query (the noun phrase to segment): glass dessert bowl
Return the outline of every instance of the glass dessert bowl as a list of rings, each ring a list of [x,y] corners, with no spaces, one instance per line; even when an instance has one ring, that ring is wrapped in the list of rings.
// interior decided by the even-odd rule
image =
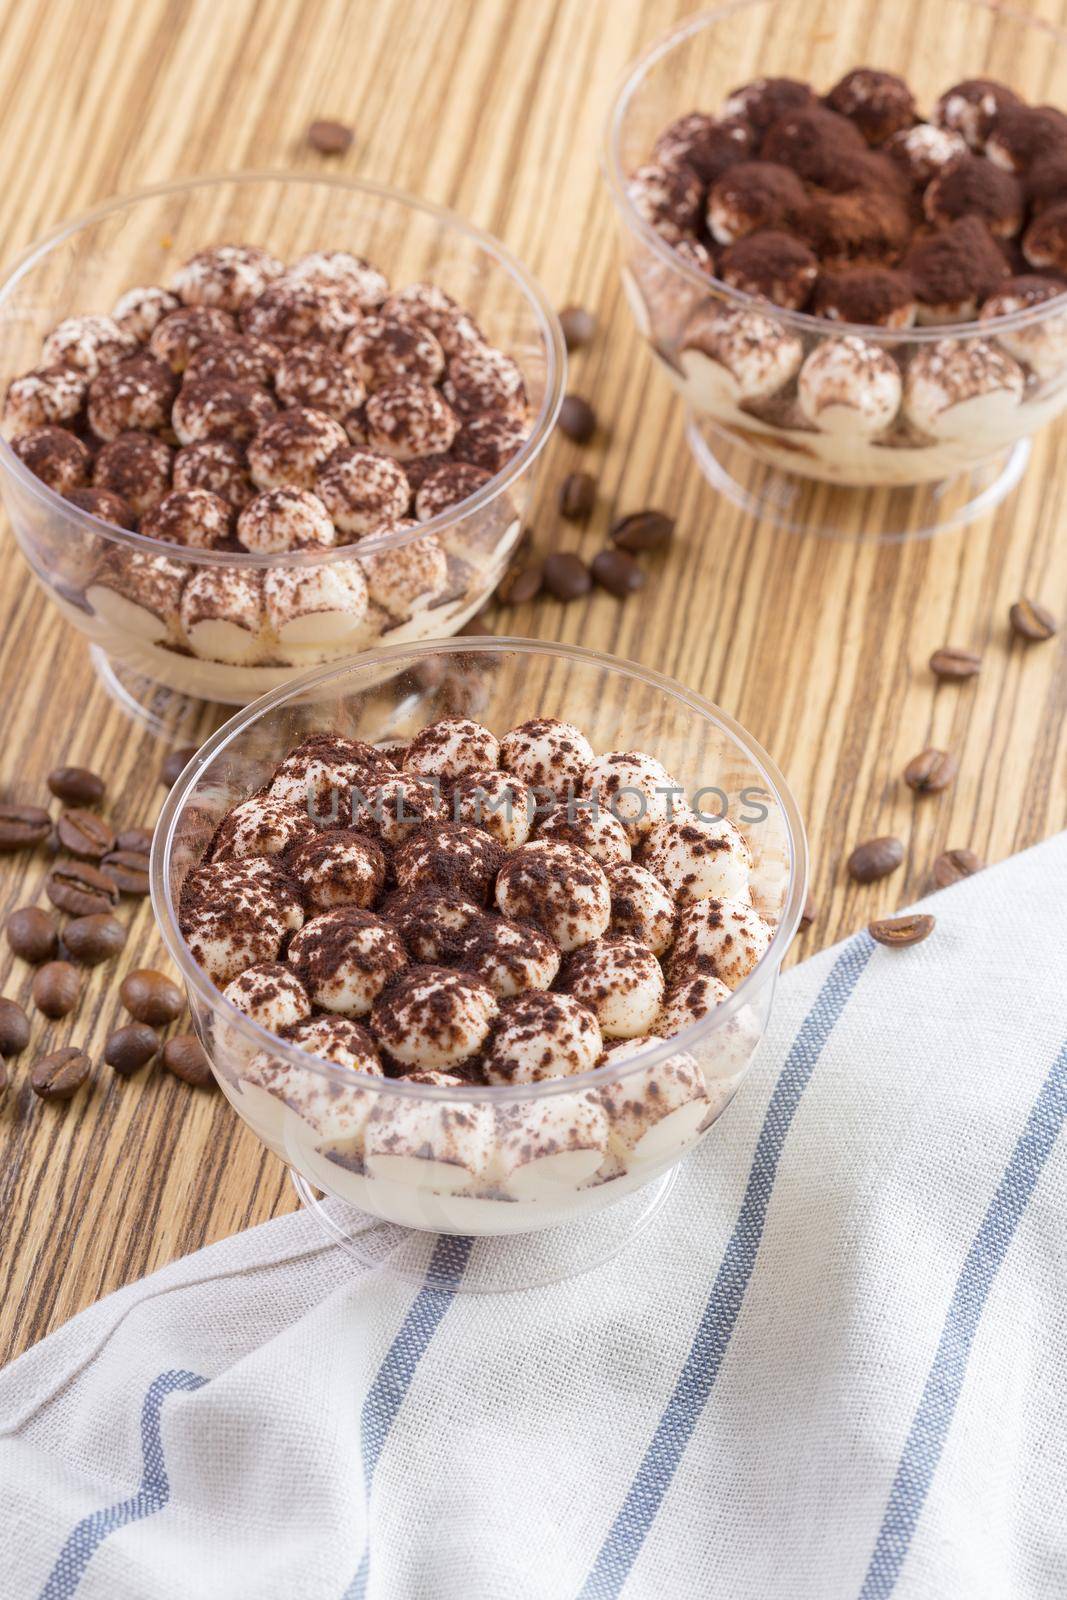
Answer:
[[[794,800],[767,755],[721,711],[663,676],[589,651],[521,640],[465,639],[378,650],[269,694],[213,735],[170,793],[155,833],[152,902],[170,952],[184,976],[194,1021],[223,1092],[260,1138],[293,1169],[305,1199],[315,1187],[346,1214],[345,1238],[365,1238],[369,1218],[410,1231],[497,1238],[580,1230],[585,1264],[620,1246],[656,1207],[679,1160],[704,1136],[730,1101],[765,1030],[779,969],[802,912],[807,872],[806,844]],[[390,797],[401,779],[403,824],[381,825],[381,783]],[[565,816],[564,790],[590,799]],[[640,750],[639,768],[604,757]],[[299,745],[321,732],[344,746]],[[426,810],[426,784],[437,785],[438,804]],[[474,791],[487,809],[470,812]]]
[[[996,504],[1019,479],[1028,458],[1030,437],[1067,407],[1067,231],[1059,235],[1067,193],[1067,114],[1067,37],[1057,28],[977,0],[954,0],[841,21],[828,31],[805,0],[736,0],[684,23],[651,47],[627,74],[610,114],[602,160],[621,228],[624,285],[638,329],[686,404],[688,441],[709,481],[745,509],[783,527],[844,537],[906,538],[960,525]]]
[[[439,208],[368,183],[284,175],[240,176],[169,184],[116,200],[58,229],[28,252],[0,286],[5,437],[0,440],[0,488],[23,554],[63,617],[92,642],[97,670],[132,706],[156,706],[166,694],[241,705],[310,667],[374,645],[453,633],[489,599],[519,536],[537,458],[551,431],[563,391],[565,356],[559,325],[537,284],[495,240]]]

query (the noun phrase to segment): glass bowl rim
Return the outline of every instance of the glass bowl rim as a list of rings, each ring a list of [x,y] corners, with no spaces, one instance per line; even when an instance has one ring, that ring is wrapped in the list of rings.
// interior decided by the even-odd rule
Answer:
[[[78,508],[34,475],[14,452],[9,441],[0,432],[0,467],[10,473],[30,494],[52,512],[63,511],[87,535],[107,539],[138,554],[202,566],[260,570],[315,567],[353,559],[358,551],[368,554],[397,549],[432,534],[443,533],[495,502],[540,454],[552,432],[564,396],[567,364],[564,338],[556,312],[538,281],[499,240],[447,208],[383,184],[341,175],[313,175],[281,169],[218,174],[170,180],[115,196],[61,223],[27,247],[0,279],[0,317],[18,283],[53,249],[82,230],[148,200],[231,184],[295,183],[367,194],[424,215],[467,237],[515,282],[535,317],[545,357],[545,391],[536,421],[520,449],[474,494],[417,526],[321,551],[306,550],[271,554],[190,548],[118,527]]]
[[[765,983],[774,980],[798,926],[807,894],[808,852],[805,832],[796,799],[774,761],[737,721],[702,696],[664,674],[636,662],[575,645],[511,636],[465,636],[386,646],[316,668],[265,694],[227,720],[203,745],[170,790],[155,827],[149,867],[152,909],[170,956],[201,1001],[255,1047],[292,1066],[313,1071],[338,1084],[423,1100],[516,1104],[595,1089],[659,1064],[726,1026]],[[522,1085],[421,1085],[365,1074],[300,1049],[254,1021],[225,998],[193,956],[181,932],[171,890],[171,861],[177,825],[201,772],[239,735],[270,711],[333,679],[393,661],[452,654],[490,655],[501,652],[545,656],[605,670],[651,688],[686,707],[730,737],[758,769],[785,818],[789,847],[789,883],[785,905],[769,945],[754,969],[715,1010],[668,1039],[613,1066]]]
[[[620,158],[622,128],[631,100],[655,64],[695,35],[733,13],[757,6],[774,6],[778,0],[726,0],[723,4],[693,15],[659,35],[626,67],[616,86],[602,135],[600,157],[601,171],[623,224],[688,284],[707,292],[710,284],[718,296],[742,310],[760,313],[802,334],[816,335],[823,339],[860,334],[869,342],[889,346],[979,337],[988,338],[1041,323],[1054,314],[1061,315],[1067,303],[1067,289],[1037,305],[990,319],[897,329],[818,317],[806,312],[794,311],[737,289],[685,261],[638,213],[627,192],[628,177]],[[1067,44],[1067,29],[994,0],[956,0],[961,4],[997,19],[1037,28],[1049,34],[1060,46]]]

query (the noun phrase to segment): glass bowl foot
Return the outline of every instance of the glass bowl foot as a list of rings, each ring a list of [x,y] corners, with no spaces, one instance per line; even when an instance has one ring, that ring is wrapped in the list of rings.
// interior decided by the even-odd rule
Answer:
[[[368,1269],[378,1269],[420,1286],[461,1293],[505,1293],[565,1280],[600,1266],[627,1247],[658,1213],[676,1182],[676,1167],[620,1201],[571,1222],[536,1232],[469,1239],[459,1235],[437,1234],[386,1222],[322,1193],[292,1168],[290,1178],[302,1205],[317,1219],[324,1233]]]
[[[929,538],[962,526],[993,510],[1018,484],[1031,454],[1030,440],[1021,440],[989,461],[945,479],[914,485],[866,487],[840,486],[807,478],[766,464],[715,426],[708,418],[687,413],[686,439],[703,475],[713,488],[754,518],[784,531],[853,543],[892,544]]]
[[[199,745],[229,713],[229,708],[218,708],[160,684],[111,659],[97,643],[89,646],[90,661],[98,681],[109,697],[126,716],[163,743],[178,745]]]

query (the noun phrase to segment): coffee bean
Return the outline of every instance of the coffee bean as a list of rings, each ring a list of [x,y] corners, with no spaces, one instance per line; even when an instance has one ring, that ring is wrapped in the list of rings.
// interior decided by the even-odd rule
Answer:
[[[986,862],[975,852],[967,848],[947,850],[937,857],[933,865],[932,873],[934,881],[939,888],[948,887],[984,869]]]
[[[977,653],[956,647],[943,647],[932,654],[929,660],[929,665],[934,674],[940,679],[950,681],[963,681],[977,674],[981,667],[981,657]]]
[[[28,906],[16,909],[7,918],[5,926],[9,945],[14,954],[35,965],[47,960],[57,952],[58,936],[54,921],[43,909]]]
[[[934,929],[935,919],[932,915],[914,913],[891,918],[872,921],[868,927],[869,935],[878,943],[887,947],[906,947],[924,941]]]
[[[115,883],[121,894],[144,897],[149,891],[148,857],[136,851],[113,851],[105,856],[100,863],[102,871]]]
[[[618,598],[623,598],[641,588],[645,582],[645,574],[632,557],[623,550],[609,547],[599,552],[591,563],[591,572],[594,579],[599,585]]]
[[[1057,621],[1048,609],[1034,601],[1024,598],[1011,606],[1009,614],[1010,625],[1016,635],[1029,642],[1045,642],[1057,633]]]
[[[136,969],[127,975],[120,986],[120,997],[124,1006],[137,1021],[154,1026],[161,1026],[174,1020],[184,1010],[184,997],[176,984],[160,972],[147,969]]]
[[[0,999],[0,1057],[7,1057],[19,1054],[27,1045],[30,1035],[30,1024],[25,1010],[14,1001],[5,997]]]
[[[566,394],[562,403],[558,421],[559,430],[569,439],[580,444],[587,443],[595,434],[597,423],[596,415],[590,404],[583,398],[574,394]]]
[[[79,859],[99,860],[114,848],[115,839],[113,831],[103,819],[93,812],[82,809],[72,809],[61,812],[57,825],[57,834],[61,847]]]
[[[110,1034],[105,1042],[104,1059],[120,1076],[129,1077],[148,1063],[157,1053],[160,1041],[156,1031],[144,1023],[136,1022],[121,1027]]]
[[[174,1035],[164,1043],[161,1060],[165,1068],[186,1083],[194,1087],[212,1087],[216,1082],[206,1054],[199,1040],[192,1034]]]
[[[123,851],[130,851],[146,856],[150,853],[153,837],[153,831],[145,828],[131,828],[118,833],[116,837],[116,849]]]
[[[72,920],[66,927],[63,934],[63,946],[67,955],[84,966],[94,966],[117,956],[124,947],[127,935],[124,925],[115,917],[107,913],[97,913]]]
[[[497,590],[497,598],[503,605],[517,605],[526,603],[534,599],[540,593],[543,586],[543,568],[541,563],[535,562],[525,566],[517,565],[510,566],[504,575]]]
[[[75,1047],[66,1047],[38,1059],[31,1070],[30,1083],[35,1093],[44,1101],[62,1101],[71,1099],[88,1079],[91,1071],[91,1060],[86,1052]]]
[[[588,594],[592,586],[592,579],[588,568],[578,556],[570,552],[554,552],[545,559],[543,570],[544,585],[554,597],[566,603]]]
[[[560,311],[559,318],[567,350],[571,351],[586,345],[593,339],[596,329],[596,321],[594,315],[584,307],[571,305]]]
[[[80,977],[76,967],[67,961],[58,959],[46,963],[37,970],[32,983],[31,992],[34,1003],[42,1013],[52,1019],[58,1019],[68,1014],[77,1004],[80,987]]]
[[[37,845],[47,839],[51,831],[51,819],[49,813],[41,807],[4,803],[0,807],[0,852],[11,852]]]
[[[99,775],[89,769],[75,766],[61,766],[52,770],[46,779],[47,785],[52,794],[69,805],[79,807],[86,807],[100,804],[105,792],[105,782]]]
[[[912,759],[904,769],[904,780],[917,794],[941,792],[954,780],[958,770],[958,763],[951,753],[933,748],[928,748]]]
[[[70,861],[56,864],[46,882],[46,893],[50,901],[60,910],[72,916],[79,917],[109,910],[118,902],[119,892],[115,883],[95,866],[88,862]]]
[[[622,549],[632,552],[639,552],[664,548],[672,539],[675,528],[674,519],[657,510],[649,509],[627,515],[616,522],[610,531],[611,541]]]
[[[164,761],[161,770],[161,782],[169,788],[177,781],[185,767],[197,752],[197,747],[191,746],[176,749],[169,752]]]
[[[590,474],[583,472],[574,472],[567,475],[560,485],[558,493],[558,506],[561,516],[569,520],[583,520],[589,516],[596,504],[596,482]]]
[[[355,131],[349,126],[336,120],[323,119],[312,122],[307,131],[307,140],[313,149],[324,155],[342,155],[352,146]]]
[[[900,866],[904,857],[904,847],[901,840],[893,836],[880,836],[866,841],[855,847],[848,859],[847,866],[850,875],[856,882],[871,883],[888,875]]]
[[[818,915],[818,906],[813,896],[809,893],[806,898],[800,919],[799,926],[802,931],[814,923]]]

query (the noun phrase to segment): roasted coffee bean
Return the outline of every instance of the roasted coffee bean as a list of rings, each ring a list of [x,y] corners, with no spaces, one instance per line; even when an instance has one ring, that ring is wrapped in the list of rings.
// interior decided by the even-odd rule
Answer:
[[[863,842],[854,849],[848,859],[847,865],[850,876],[856,881],[862,883],[871,883],[888,875],[900,866],[904,857],[904,847],[901,840],[893,836],[880,836]]]
[[[161,770],[161,782],[169,788],[175,783],[187,764],[197,752],[197,747],[191,746],[176,749],[169,752],[164,761]]]
[[[818,906],[813,896],[809,893],[806,898],[800,919],[799,926],[802,931],[811,926],[815,921],[818,915]]]
[[[0,852],[11,852],[34,846],[43,842],[47,839],[51,830],[51,819],[49,813],[41,807],[4,803],[0,807]]]
[[[593,437],[597,426],[596,414],[590,404],[583,398],[575,394],[567,394],[564,398],[559,415],[558,424],[560,431],[569,439],[577,443],[586,443]]]
[[[28,906],[15,909],[6,920],[6,932],[9,945],[14,954],[35,965],[49,959],[55,955],[58,945],[58,935],[54,921],[43,909]]]
[[[94,966],[117,956],[124,947],[127,935],[124,925],[116,918],[108,913],[97,913],[72,920],[66,927],[63,934],[63,947],[69,957],[85,966]]]
[[[589,569],[578,556],[570,552],[554,552],[545,559],[543,570],[544,585],[554,597],[566,603],[588,594],[592,586],[592,579]]]
[[[933,748],[928,748],[912,759],[904,769],[904,778],[909,787],[917,793],[935,793],[946,789],[957,775],[958,763],[951,753]]]
[[[121,894],[143,896],[149,892],[148,859],[144,854],[133,851],[118,850],[109,853],[100,861],[101,869],[117,886]]]
[[[349,126],[338,121],[324,119],[311,122],[307,132],[307,141],[317,152],[326,155],[342,155],[352,146],[355,131]]]
[[[124,1006],[136,1020],[154,1027],[165,1025],[180,1015],[184,1007],[184,997],[176,984],[162,973],[147,969],[136,969],[127,975],[120,986],[120,997]]]
[[[497,598],[503,605],[517,605],[526,603],[534,599],[540,593],[543,586],[543,568],[541,563],[534,562],[527,565],[512,565],[506,571],[497,590]]]
[[[104,1061],[122,1077],[130,1076],[148,1063],[158,1053],[160,1041],[157,1033],[145,1023],[136,1022],[121,1027],[110,1034],[105,1042]]]
[[[0,999],[0,1057],[7,1057],[19,1054],[27,1045],[30,1035],[30,1024],[25,1010],[16,1002],[5,997]]]
[[[116,849],[122,851],[130,851],[146,856],[150,853],[153,836],[152,830],[144,828],[134,828],[120,831],[116,837]]]
[[[640,552],[664,548],[672,539],[675,528],[674,520],[662,512],[652,509],[626,515],[614,524],[609,535],[613,543],[625,550],[632,552]]]
[[[192,1034],[174,1035],[164,1043],[161,1059],[165,1068],[186,1083],[194,1087],[212,1087],[216,1082],[206,1054],[199,1040]]]
[[[110,826],[96,813],[82,809],[72,809],[61,812],[57,825],[57,837],[62,848],[78,859],[99,860],[114,848],[115,836]]]
[[[105,782],[99,775],[89,769],[73,766],[60,766],[49,772],[46,782],[52,794],[70,806],[87,807],[100,804],[105,792]]]
[[[937,857],[933,865],[932,874],[935,882],[939,888],[948,887],[984,869],[986,862],[975,852],[969,848],[949,849]]]
[[[114,882],[94,865],[88,862],[71,861],[58,863],[49,875],[46,884],[46,893],[51,902],[60,910],[72,916],[79,917],[109,910],[119,901],[119,891]]]
[[[91,1070],[91,1060],[86,1052],[75,1047],[67,1047],[37,1059],[31,1071],[31,1087],[40,1098],[47,1101],[61,1101],[70,1099],[88,1080]]]
[[[1029,642],[1043,642],[1054,636],[1057,631],[1057,621],[1048,609],[1034,601],[1024,598],[1011,606],[1009,614],[1010,625],[1016,635]]]
[[[591,342],[596,332],[596,320],[593,314],[584,307],[571,305],[560,311],[559,320],[568,352],[577,349]]]
[[[599,552],[591,563],[591,572],[594,579],[599,585],[618,598],[623,598],[641,588],[645,582],[645,574],[632,557],[623,550],[609,547]]]
[[[583,520],[591,514],[596,502],[596,482],[590,474],[583,472],[574,472],[567,475],[560,484],[558,495],[558,506],[561,516],[569,520]]]
[[[940,679],[950,681],[963,681],[976,675],[981,669],[981,657],[977,653],[956,647],[943,647],[932,654],[929,660],[929,665],[934,674]]]
[[[77,1004],[81,980],[76,967],[66,960],[57,959],[46,963],[37,970],[32,983],[31,993],[34,1003],[42,1013],[52,1019],[58,1019],[70,1013]]]
[[[913,913],[891,918],[872,921],[868,927],[869,935],[878,943],[887,947],[906,947],[924,941],[934,929],[935,919],[932,915]]]

